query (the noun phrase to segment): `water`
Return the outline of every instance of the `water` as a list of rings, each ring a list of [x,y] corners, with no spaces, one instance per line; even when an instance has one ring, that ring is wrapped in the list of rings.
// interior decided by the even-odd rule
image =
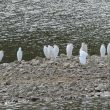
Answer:
[[[26,110],[54,110],[52,109],[57,110],[109,110],[110,108],[110,99],[108,98],[95,98],[93,99],[83,99],[85,100],[79,99],[70,101],[60,102],[49,102],[51,103],[41,102],[29,103],[15,104],[4,106],[0,106],[1,109],[4,110],[21,110],[19,109]]]
[[[51,45],[56,44],[60,47],[60,53],[65,53],[65,48],[67,43],[70,42],[74,44],[74,50],[73,55],[77,55],[80,47],[81,42],[86,42],[88,45],[90,54],[99,54],[99,48],[101,44],[101,43],[105,43],[107,46],[107,44],[110,40],[110,19],[109,21],[110,13],[110,2],[107,0],[101,0],[103,1],[95,0],[83,0],[85,1],[79,0],[46,0],[48,1],[40,0],[24,0],[17,0],[19,1],[13,0],[8,0],[4,1],[0,1],[0,49],[3,49],[5,52],[5,56],[3,60],[3,62],[11,62],[15,60],[16,60],[16,52],[18,48],[18,47],[22,47],[24,52],[23,60],[29,60],[38,56],[44,57],[42,50],[43,46],[43,45],[48,44],[46,45],[51,44]]]

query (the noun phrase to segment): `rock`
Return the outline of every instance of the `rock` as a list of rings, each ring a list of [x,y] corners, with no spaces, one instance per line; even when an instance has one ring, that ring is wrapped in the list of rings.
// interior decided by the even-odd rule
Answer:
[[[8,108],[10,109],[5,109],[8,110],[14,110],[12,109]]]
[[[17,103],[18,103],[18,99],[16,98],[15,98],[11,101]]]
[[[98,97],[105,98],[110,97],[110,92],[108,91],[104,91],[102,92],[98,92],[94,94],[94,97]]]
[[[18,68],[19,66],[19,68],[23,68],[23,64],[19,64]]]
[[[63,62],[63,67],[68,68],[70,65],[70,63],[65,62],[64,64]]]
[[[104,98],[107,97],[105,98],[110,97],[110,92],[108,91],[103,91],[105,92],[101,92],[100,96],[103,98]]]
[[[64,96],[64,98],[67,102],[67,100],[72,100],[74,98],[71,96]]]
[[[97,92],[100,92],[106,90],[107,90],[108,86],[103,84],[99,84],[98,87],[95,88],[96,93]]]
[[[22,68],[19,69],[20,72],[24,72],[25,70]]]
[[[42,68],[48,67],[47,66],[47,64],[44,63],[39,66]]]
[[[104,64],[100,63],[99,63],[98,67],[101,68],[105,67],[104,66]]]
[[[64,91],[64,88],[61,84],[58,88],[58,91]]]
[[[47,107],[41,107],[41,110],[49,110],[49,108]]]
[[[39,101],[41,99],[38,97],[32,97],[29,99],[33,102]]]
[[[39,90],[40,89],[36,86],[34,86],[33,89],[33,91]]]
[[[31,62],[32,65],[37,65],[41,63],[39,62],[41,61],[35,59],[31,60]]]
[[[75,66],[73,62],[71,65],[70,63],[70,68],[75,68]]]
[[[10,97],[7,92],[3,97],[3,100],[10,100]]]
[[[5,77],[9,75],[8,71],[7,73],[6,71],[4,74],[3,72],[3,77]]]
[[[64,54],[60,54],[60,57],[68,57]]]
[[[8,67],[9,63],[3,63],[2,65],[6,67],[7,65]]]
[[[9,80],[5,82],[4,85],[10,85],[11,84],[11,80]]]
[[[44,100],[42,101],[51,102],[52,100],[52,98],[50,97],[46,97],[42,99]]]
[[[53,64],[55,62],[52,60],[50,60],[46,63],[49,64]]]
[[[77,83],[74,82],[70,83],[70,87],[74,87],[76,84]]]
[[[6,69],[8,71],[9,71],[13,68],[11,66],[7,66]]]
[[[30,80],[32,78],[29,76],[24,76],[23,79],[26,80]]]
[[[33,92],[28,92],[27,95],[27,97],[29,97],[33,95]]]

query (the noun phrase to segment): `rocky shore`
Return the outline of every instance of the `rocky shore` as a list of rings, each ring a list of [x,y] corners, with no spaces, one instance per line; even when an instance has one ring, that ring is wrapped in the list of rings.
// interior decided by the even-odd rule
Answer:
[[[16,61],[11,63],[6,63],[0,64],[0,103],[2,104],[6,104],[9,102],[17,103],[25,101],[30,102],[37,102],[41,101],[48,102],[48,103],[54,101],[54,102],[61,101],[59,102],[67,101],[71,101],[75,99],[81,98],[85,98],[106,97],[110,97],[110,87],[109,83],[110,75],[110,69],[109,58],[105,57],[107,58],[102,59],[98,56],[93,56],[89,57],[87,61],[87,65],[83,66],[79,64],[79,61],[78,56],[73,56],[69,61],[66,56],[62,54],[56,60],[56,61],[47,60],[44,58],[37,57],[34,59],[30,61],[23,61],[20,63]]]

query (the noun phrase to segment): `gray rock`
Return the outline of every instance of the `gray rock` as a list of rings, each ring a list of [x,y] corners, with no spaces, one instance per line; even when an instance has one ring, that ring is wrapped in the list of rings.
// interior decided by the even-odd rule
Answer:
[[[41,64],[40,67],[43,68],[47,67],[47,64]]]
[[[60,57],[68,57],[64,54],[60,54]]]
[[[8,67],[9,63],[3,63],[2,65],[6,67],[7,65]]]
[[[33,59],[32,61],[31,59],[31,64],[33,65],[37,65],[41,62],[39,60]]]
[[[100,92],[106,90],[107,90],[108,86],[107,84],[99,84],[95,89],[95,91]]]
[[[31,96],[30,100],[33,102],[40,101],[40,98],[38,97]]]
[[[4,84],[5,85],[10,85],[11,84],[11,80],[7,80]]]
[[[108,91],[103,91],[105,92],[101,92],[100,96],[103,98],[105,98],[110,97],[110,92]]]
[[[64,68],[68,68],[70,65],[70,63],[64,62],[63,65]]]
[[[47,107],[41,107],[41,110],[49,110],[49,108]]]

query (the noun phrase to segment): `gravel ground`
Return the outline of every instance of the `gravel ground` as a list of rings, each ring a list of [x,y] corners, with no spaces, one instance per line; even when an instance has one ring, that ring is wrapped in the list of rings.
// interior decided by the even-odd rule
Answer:
[[[110,97],[110,87],[109,83],[110,75],[110,68],[109,59],[110,58],[106,57],[102,59],[98,56],[94,56],[88,57],[87,62],[87,64],[83,66],[79,64],[78,56],[73,56],[69,61],[66,56],[62,54],[56,60],[56,61],[47,60],[43,58],[37,57],[34,59],[30,61],[23,61],[20,63],[16,61],[11,63],[6,63],[0,64],[0,103],[2,104],[6,104],[9,102],[14,102],[16,103],[24,101],[34,102],[39,101],[37,102],[43,101],[48,103],[52,101],[56,102],[59,101],[61,102],[66,101],[71,101],[75,99],[81,98],[85,98],[106,97]]]

